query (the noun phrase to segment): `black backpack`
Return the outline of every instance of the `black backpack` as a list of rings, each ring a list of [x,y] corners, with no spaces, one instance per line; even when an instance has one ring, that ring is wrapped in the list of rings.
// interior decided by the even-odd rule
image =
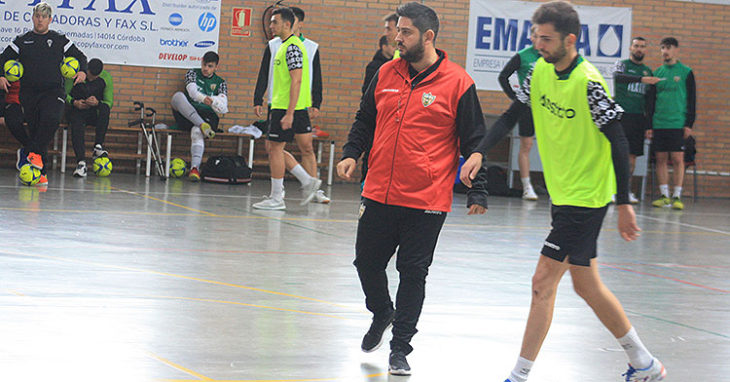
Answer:
[[[209,158],[206,163],[201,166],[201,178],[205,181],[217,183],[240,184],[250,183],[251,179],[252,170],[246,163],[245,159],[240,156],[214,156]]]

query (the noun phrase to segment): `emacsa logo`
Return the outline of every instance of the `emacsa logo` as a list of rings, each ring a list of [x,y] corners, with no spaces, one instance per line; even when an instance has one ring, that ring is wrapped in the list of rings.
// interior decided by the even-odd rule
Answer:
[[[217,26],[217,21],[216,16],[209,12],[205,12],[199,17],[198,24],[199,28],[204,32],[210,32]]]
[[[173,39],[165,40],[167,39],[160,39],[160,44],[161,46],[182,47],[187,47],[189,43],[189,41]]]
[[[177,13],[174,13],[169,16],[169,23],[174,26],[178,26],[182,24],[183,20],[183,18],[181,14]]]
[[[194,44],[195,47],[200,48],[207,48],[215,45],[216,43],[213,41],[199,41]]]

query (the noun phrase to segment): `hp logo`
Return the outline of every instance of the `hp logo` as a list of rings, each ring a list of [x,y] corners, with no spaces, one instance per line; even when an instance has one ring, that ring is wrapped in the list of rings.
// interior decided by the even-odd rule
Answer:
[[[201,15],[198,21],[198,25],[200,29],[204,32],[209,32],[213,30],[217,24],[217,20],[215,16],[209,12],[201,14]]]

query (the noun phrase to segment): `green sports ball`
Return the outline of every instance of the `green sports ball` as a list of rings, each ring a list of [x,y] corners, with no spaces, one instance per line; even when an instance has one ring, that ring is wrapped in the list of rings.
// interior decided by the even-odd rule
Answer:
[[[19,80],[23,75],[24,71],[24,67],[20,62],[13,60],[8,60],[4,65],[4,75],[9,82],[14,82]]]
[[[60,70],[63,77],[68,78],[74,78],[78,72],[80,68],[80,64],[78,60],[74,57],[66,57],[61,65]]]
[[[21,167],[20,172],[18,176],[22,184],[29,186],[35,185],[39,182],[41,175],[41,171],[27,163]]]
[[[92,170],[97,176],[104,177],[109,176],[112,171],[113,166],[111,161],[108,157],[104,156],[103,157],[99,157],[95,159],[93,163]]]
[[[170,164],[170,175],[174,178],[180,178],[185,176],[188,170],[187,162],[180,158],[174,158]]]

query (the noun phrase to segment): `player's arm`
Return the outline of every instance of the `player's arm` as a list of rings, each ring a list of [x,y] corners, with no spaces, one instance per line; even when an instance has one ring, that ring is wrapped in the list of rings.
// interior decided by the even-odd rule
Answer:
[[[64,48],[64,57],[72,57],[76,58],[79,63],[79,69],[78,73],[74,77],[74,85],[78,84],[86,80],[87,62],[87,58],[83,52],[77,48],[75,44],[63,35],[61,35],[61,43]]]
[[[458,101],[456,125],[459,141],[461,153],[464,158],[469,158],[476,153],[476,158],[481,158],[483,162],[483,155],[476,152],[477,147],[485,135],[486,130],[482,111],[475,85],[473,83]],[[470,188],[467,192],[467,207],[470,209],[468,214],[482,214],[486,212],[487,206],[486,170],[483,166],[469,184],[465,184]]]
[[[693,72],[691,70],[687,77],[686,82],[687,104],[686,111],[687,109],[686,115],[685,122],[684,126],[691,129],[695,121],[696,115],[696,84]]]
[[[271,53],[270,48],[267,44],[262,59],[259,70],[256,84],[254,92],[253,101],[254,106],[263,106],[263,98],[268,86],[269,66],[271,58]]]
[[[320,50],[322,49],[317,49],[313,61],[313,74],[311,94],[312,96],[312,108],[320,109],[323,100],[323,96],[322,75],[320,61]]]
[[[112,77],[106,72],[102,72],[102,78],[105,83],[103,94],[103,99],[101,102],[107,105],[111,109],[113,102],[114,98],[113,96],[114,92],[113,81]]]
[[[201,92],[198,88],[196,81],[197,81],[197,75],[195,70],[191,69],[186,73],[185,80],[185,84],[186,84],[185,88],[187,93],[194,102],[202,103],[205,99],[206,95]]]
[[[509,99],[514,100],[516,99],[516,94],[511,85],[509,79],[512,75],[514,73],[520,69],[521,63],[521,59],[519,54],[515,54],[508,62],[499,74],[498,79],[499,83],[502,88],[503,92],[507,95]]]
[[[348,139],[343,148],[343,155],[341,160],[337,165],[338,176],[349,180],[356,167],[356,162],[359,157],[372,146],[375,132],[377,111],[374,96],[378,81],[379,71],[374,75],[366,92],[362,97],[359,109],[356,114],[355,120],[348,135]]]

